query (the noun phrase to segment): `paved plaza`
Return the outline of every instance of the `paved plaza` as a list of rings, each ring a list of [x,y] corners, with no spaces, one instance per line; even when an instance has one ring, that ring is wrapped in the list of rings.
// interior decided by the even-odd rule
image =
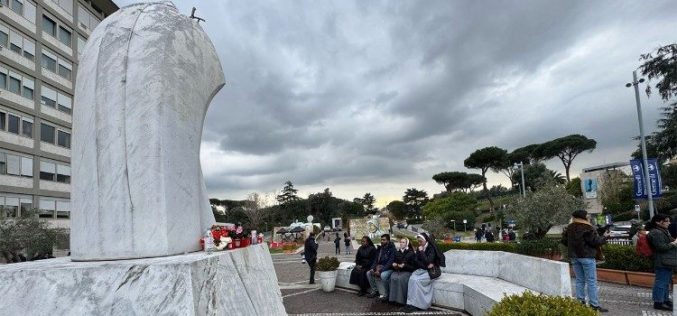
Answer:
[[[357,296],[355,291],[336,288],[334,293],[325,293],[319,287],[319,280],[316,275],[316,284],[308,285],[309,270],[307,265],[302,263],[300,255],[280,254],[272,254],[273,260],[283,298],[285,309],[289,315],[405,315],[397,311],[400,307],[390,304],[382,303],[377,300]],[[670,312],[659,312],[652,309],[651,289],[638,287],[605,283],[600,283],[600,300],[603,306],[610,310],[606,315],[621,316],[671,316]],[[407,315],[469,315],[463,312],[433,307],[430,311],[414,313]],[[317,257],[334,256],[334,243],[326,240],[321,242]],[[354,254],[346,255],[342,246],[341,255],[337,256],[340,262],[354,262]]]

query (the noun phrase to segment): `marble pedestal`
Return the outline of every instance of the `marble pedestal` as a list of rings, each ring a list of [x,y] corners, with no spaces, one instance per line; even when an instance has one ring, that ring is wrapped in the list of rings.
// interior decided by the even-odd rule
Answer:
[[[69,257],[0,266],[0,314],[7,315],[286,315],[272,260],[267,248],[264,244],[208,255],[202,252],[158,258],[91,262],[72,262]]]

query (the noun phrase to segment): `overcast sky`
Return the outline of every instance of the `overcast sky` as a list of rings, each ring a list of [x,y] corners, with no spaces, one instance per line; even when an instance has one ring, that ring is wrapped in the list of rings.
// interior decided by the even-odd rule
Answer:
[[[401,197],[407,188],[424,189],[431,195],[444,189],[430,178],[442,171],[467,171],[462,162],[476,149],[494,145],[509,150],[578,132],[598,141],[594,152],[581,154],[572,165],[572,177],[585,167],[628,160],[637,143],[631,138],[639,134],[633,89],[624,88],[639,64],[639,56],[662,45],[677,42],[677,10],[674,1],[343,1],[202,1],[174,1],[180,11],[189,14],[193,5],[207,22],[202,24],[218,51],[227,83],[213,101],[207,114],[200,155],[210,197],[224,199],[244,199],[249,192],[269,193],[280,190],[287,179],[292,181],[303,197],[329,187],[335,196],[350,200],[371,191],[381,206]],[[661,100],[641,94],[646,129],[653,132]],[[489,185],[510,183],[505,175],[489,173]],[[565,174],[560,161],[552,159],[547,165]],[[114,1],[121,6],[137,1]]]

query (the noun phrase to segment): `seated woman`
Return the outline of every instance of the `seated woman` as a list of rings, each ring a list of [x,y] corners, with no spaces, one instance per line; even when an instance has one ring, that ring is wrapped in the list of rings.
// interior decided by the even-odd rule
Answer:
[[[403,309],[404,312],[412,312],[418,310],[427,310],[431,306],[433,294],[433,287],[429,272],[433,268],[445,267],[445,256],[440,252],[435,243],[425,232],[416,236],[419,246],[414,258],[417,268],[412,274],[409,279],[406,305]]]
[[[358,249],[356,254],[355,267],[351,272],[349,283],[357,285],[360,287],[360,291],[358,292],[358,296],[362,296],[365,295],[367,290],[370,286],[366,273],[370,268],[375,258],[376,250],[373,243],[369,237],[363,236],[361,240],[361,245]]]
[[[399,243],[399,248],[395,255],[395,259],[393,265],[393,271],[390,277],[390,286],[389,301],[398,304],[405,305],[407,300],[408,282],[412,272],[416,269],[416,264],[414,259],[415,253],[407,238],[402,238]]]

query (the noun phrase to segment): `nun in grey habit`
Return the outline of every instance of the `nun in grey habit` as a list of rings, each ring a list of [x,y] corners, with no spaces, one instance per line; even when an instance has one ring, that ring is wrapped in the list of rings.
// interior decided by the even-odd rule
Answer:
[[[395,255],[395,259],[393,263],[393,271],[390,277],[390,286],[389,301],[394,303],[406,305],[408,286],[408,282],[412,272],[416,269],[414,258],[415,253],[407,238],[402,238],[399,243],[399,248]]]
[[[440,252],[435,243],[425,232],[416,236],[419,246],[415,255],[414,260],[417,268],[412,274],[409,279],[408,286],[407,306],[403,307],[403,311],[408,312],[419,310],[427,310],[431,306],[433,294],[433,290],[432,281],[429,276],[428,270],[434,266],[445,267],[445,256]]]

